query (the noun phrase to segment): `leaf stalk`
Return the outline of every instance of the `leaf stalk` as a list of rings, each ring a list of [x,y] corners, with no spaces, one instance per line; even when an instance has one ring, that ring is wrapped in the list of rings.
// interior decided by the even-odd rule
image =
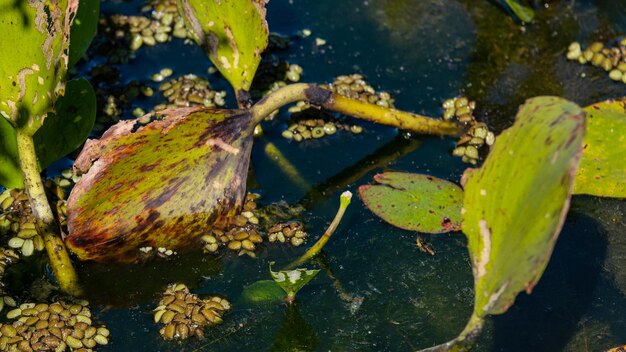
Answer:
[[[351,99],[313,84],[300,83],[285,86],[265,97],[250,108],[254,125],[258,124],[273,111],[287,104],[299,101],[305,101],[323,108],[373,122],[394,127],[415,133],[435,135],[457,136],[461,130],[461,126],[456,122],[437,119],[384,107],[378,105]]]
[[[18,129],[16,132],[17,136],[17,143],[20,166],[24,176],[24,185],[36,222],[36,226],[38,233],[42,236],[49,259],[51,267],[62,291],[75,296],[79,296],[82,291],[78,281],[78,277],[70,259],[63,240],[58,236],[59,228],[47,199],[44,186],[40,174],[33,139],[31,135],[22,130]]]

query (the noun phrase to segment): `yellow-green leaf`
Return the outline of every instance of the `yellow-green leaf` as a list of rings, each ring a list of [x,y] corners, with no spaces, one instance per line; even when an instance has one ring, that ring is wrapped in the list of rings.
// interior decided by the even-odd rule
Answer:
[[[213,63],[234,88],[238,96],[244,91],[248,92],[261,58],[261,54],[267,46],[268,40],[268,27],[265,19],[266,13],[265,5],[268,0],[239,0],[235,1],[195,0],[178,0],[179,8],[186,20],[187,25],[195,35],[195,39],[203,48]]]
[[[431,176],[401,172],[387,172],[373,176],[377,184],[359,186],[359,193],[365,204],[372,212],[387,222],[399,228],[426,233],[443,233],[460,230],[461,224],[461,208],[463,200],[463,190],[454,183]]]
[[[122,121],[110,128],[99,141],[88,140],[74,167],[86,173],[71,191],[67,206],[69,235],[66,239],[67,246],[83,260],[105,261],[109,260],[132,261],[140,254],[139,248],[145,246],[179,249],[192,243],[215,223],[223,226],[234,214],[243,201],[254,127],[249,113],[241,110],[218,110],[196,107],[166,110],[162,119],[136,129],[137,121]]]
[[[64,89],[64,77],[67,70],[70,29],[78,4],[78,0],[38,1],[24,1],[0,0],[0,32],[2,36],[0,43],[0,82],[0,115],[9,120],[14,127],[19,128],[31,135],[40,127],[47,113],[58,96],[63,95]]]
[[[548,262],[568,209],[575,173],[580,157],[585,130],[584,112],[575,104],[563,99],[554,97],[538,97],[530,99],[520,108],[514,125],[500,135],[484,164],[480,169],[466,173],[464,208],[462,230],[467,235],[475,282],[475,299],[474,316],[483,317],[488,314],[499,314],[506,311],[520,291],[530,292],[540,278]]]
[[[598,103],[584,108],[587,115],[587,134],[584,141],[584,151],[576,177],[574,193],[608,197],[626,198],[626,98],[619,100],[611,100]]]

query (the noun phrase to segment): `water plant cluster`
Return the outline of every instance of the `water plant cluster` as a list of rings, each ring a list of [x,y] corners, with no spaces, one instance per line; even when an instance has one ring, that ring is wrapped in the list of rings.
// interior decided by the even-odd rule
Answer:
[[[0,349],[30,351],[88,350],[109,344],[109,329],[94,324],[86,301],[72,299],[84,294],[74,263],[78,261],[132,265],[151,260],[179,260],[179,254],[201,250],[211,257],[227,250],[254,259],[261,246],[281,243],[309,248],[296,259],[276,270],[274,262],[242,295],[253,300],[294,305],[299,291],[324,270],[342,298],[357,308],[363,300],[346,293],[330,271],[311,267],[337,229],[353,197],[350,192],[341,193],[337,214],[323,234],[313,243],[292,206],[262,207],[257,204],[260,195],[248,192],[251,149],[263,133],[259,126],[289,104],[294,120],[280,132],[283,138],[304,143],[340,132],[363,133],[363,125],[348,116],[418,134],[460,138],[450,153],[477,167],[467,169],[460,180],[447,180],[427,174],[391,171],[375,174],[372,184],[360,185],[358,192],[365,206],[390,225],[424,234],[462,232],[466,236],[474,283],[474,308],[467,324],[456,339],[426,350],[439,351],[471,349],[489,316],[506,313],[520,292],[531,293],[547,266],[574,194],[626,199],[626,98],[599,102],[584,108],[563,98],[551,96],[529,97],[520,107],[513,124],[497,135],[476,111],[476,103],[464,95],[443,102],[443,118],[435,118],[395,109],[392,94],[374,89],[361,74],[341,75],[328,85],[301,83],[302,66],[281,62],[273,66],[283,68],[264,89],[252,89],[263,53],[272,42],[266,19],[266,0],[203,1],[199,0],[151,1],[144,10],[149,16],[117,16],[100,21],[98,1],[57,0],[12,6],[10,1],[1,2],[0,26],[6,34],[0,45],[3,54],[0,60],[0,185],[7,189],[0,194],[0,235],[7,237],[7,248],[0,249],[0,275],[13,263],[45,249],[47,264],[65,300],[20,304],[0,286],[0,306],[11,307],[6,318],[14,321],[0,324]],[[100,25],[106,37],[99,45],[115,52],[115,62],[124,62],[142,47],[182,39],[201,47],[213,64],[213,74],[219,74],[230,84],[238,108],[225,109],[227,92],[214,90],[207,80],[192,74],[170,79],[173,70],[165,68],[151,75],[167,102],[148,112],[134,108],[135,119],[119,120],[119,108],[138,96],[151,97],[155,90],[135,83],[119,94],[103,98],[85,78],[71,78],[71,69],[84,55]],[[203,338],[207,329],[220,324],[231,309],[230,300],[220,296],[198,297],[182,282],[167,286],[152,315],[164,340]],[[569,46],[565,58],[605,68],[612,80],[623,80],[626,62],[622,46],[608,49],[598,42],[583,50],[578,42]],[[42,172],[52,163],[68,155],[73,159],[72,169],[44,182]],[[505,0],[502,4],[521,21],[530,23],[535,15],[530,5]],[[307,184],[271,142],[266,147],[298,184]],[[418,236],[418,248],[434,256],[434,249]],[[97,139],[91,132],[109,127]],[[96,119],[96,110],[104,111],[105,119]],[[274,36],[274,46],[287,45],[278,39]],[[320,38],[315,45],[327,44]]]

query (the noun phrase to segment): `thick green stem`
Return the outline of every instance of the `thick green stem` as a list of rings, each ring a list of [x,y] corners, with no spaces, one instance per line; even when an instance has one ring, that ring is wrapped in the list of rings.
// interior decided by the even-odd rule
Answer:
[[[333,220],[325,232],[315,244],[305,253],[302,256],[285,267],[283,270],[291,270],[297,267],[306,262],[315,256],[321,251],[332,235],[336,229],[340,222],[347,208],[351,201],[352,193],[348,191],[343,192],[340,198],[340,206],[338,211]]]
[[[36,222],[37,231],[43,238],[53,272],[62,291],[75,296],[80,295],[81,289],[78,282],[78,278],[70,259],[63,241],[58,235],[59,229],[46,196],[44,186],[40,176],[38,166],[33,139],[31,135],[19,130],[17,132],[17,144],[21,170],[24,176],[24,184],[25,190],[28,195],[30,203]]]
[[[287,104],[298,101],[306,101],[329,110],[338,112],[377,123],[394,127],[411,132],[423,134],[457,136],[461,130],[460,125],[454,122],[437,119],[384,107],[348,98],[312,84],[292,84],[279,89],[262,99],[250,109],[254,122],[258,124],[273,111]]]

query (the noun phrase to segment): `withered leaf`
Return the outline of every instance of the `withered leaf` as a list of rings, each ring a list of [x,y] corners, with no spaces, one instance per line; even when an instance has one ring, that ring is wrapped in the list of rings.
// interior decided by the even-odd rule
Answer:
[[[243,201],[254,127],[251,122],[250,114],[242,110],[219,110],[196,107],[165,110],[163,120],[156,120],[134,131],[136,121],[122,121],[109,129],[100,140],[89,140],[75,163],[75,168],[85,173],[73,190],[68,201],[68,229],[67,246],[83,260],[131,262],[139,253],[138,248],[143,246],[162,247],[176,249],[187,246],[214,224],[225,224]]]

